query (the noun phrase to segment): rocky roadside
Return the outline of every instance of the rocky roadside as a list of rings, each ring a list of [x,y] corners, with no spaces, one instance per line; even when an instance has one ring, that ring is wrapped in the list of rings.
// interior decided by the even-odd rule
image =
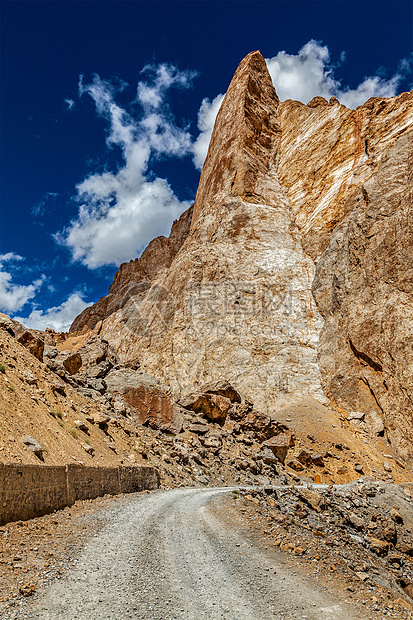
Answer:
[[[308,574],[314,575],[331,590],[338,587],[346,589],[348,598],[353,603],[359,601],[372,618],[392,617],[399,618],[413,618],[413,552],[412,485],[395,485],[387,482],[361,479],[351,484],[333,487],[306,485],[294,487],[270,487],[234,492],[234,514],[242,514],[246,529],[254,532],[254,536],[270,549],[278,550],[290,557],[291,564],[300,567]],[[232,520],[230,508],[227,519]]]
[[[358,417],[349,420],[309,398],[275,419],[259,411],[225,380],[204,385],[189,394],[179,395],[133,366],[120,366],[107,342],[89,334],[78,350],[60,352],[53,344],[45,345],[41,361],[30,347],[39,343],[33,334],[17,336],[7,332],[17,327],[3,319],[0,342],[3,364],[0,380],[4,426],[0,426],[0,454],[15,462],[52,464],[71,461],[99,466],[121,463],[151,465],[159,469],[163,489],[184,486],[249,486],[257,488],[236,497],[250,524],[265,543],[330,583],[337,579],[347,588],[349,600],[365,600],[369,613],[392,617],[410,618],[412,613],[413,575],[413,519],[411,473],[406,463],[395,457],[385,439],[368,437]],[[23,523],[12,523],[0,529],[0,561],[2,565],[0,581],[0,605],[17,604],[43,583],[57,578],[75,558],[84,541],[104,523],[104,509],[120,498],[105,498],[79,503],[65,510]],[[40,444],[41,455],[18,439],[27,435]],[[353,479],[364,472],[372,475],[359,481]],[[308,488],[319,479],[327,485]]]
[[[242,489],[211,504],[214,513],[253,547],[263,550],[273,565],[279,566],[281,571],[315,579],[320,590],[357,610],[360,617],[373,619],[398,618],[405,620],[413,618],[413,606],[408,595],[413,566],[411,548],[410,488],[363,480],[353,484],[335,488],[281,487],[266,487]],[[71,569],[75,568],[80,554],[88,541],[102,530],[112,514],[134,499],[131,495],[101,498],[80,502],[69,508],[31,521],[12,523],[0,529],[0,561],[2,565],[0,584],[0,618],[16,617],[25,606],[25,601],[64,576]],[[390,532],[394,542],[389,542]]]
[[[162,485],[273,484],[306,482],[347,483],[363,474],[404,483],[411,480],[411,472],[407,464],[398,458],[385,438],[369,436],[357,411],[348,418],[309,397],[280,412],[276,419],[261,411],[226,380],[205,384],[186,394],[176,394],[157,379],[140,370],[139,363],[121,365],[108,341],[89,332],[81,336],[30,331],[2,314],[0,318],[0,352],[1,356],[0,389],[0,460],[4,462],[59,464],[72,462],[95,466],[132,465],[151,465],[159,468]]]

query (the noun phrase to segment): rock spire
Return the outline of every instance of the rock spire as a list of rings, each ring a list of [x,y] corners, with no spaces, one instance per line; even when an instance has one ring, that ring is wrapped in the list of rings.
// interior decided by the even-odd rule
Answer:
[[[122,301],[106,305],[101,301],[73,323],[77,330],[101,319],[100,332],[111,344],[122,361],[139,360],[141,368],[182,395],[209,381],[227,380],[260,410],[277,417],[284,408],[314,398],[349,416],[356,412],[362,430],[387,437],[405,458],[413,458],[413,407],[412,403],[413,351],[412,231],[413,227],[412,180],[413,92],[385,99],[373,98],[352,111],[333,99],[315,98],[307,105],[291,100],[279,102],[261,53],[253,51],[240,63],[220,108],[202,173],[193,212],[186,212],[175,226],[180,241],[171,245],[171,238],[151,246],[132,267],[122,267],[110,293],[122,290]],[[135,289],[128,281],[130,271],[140,274],[135,280],[146,284]],[[160,268],[146,268],[147,257],[159,258]]]

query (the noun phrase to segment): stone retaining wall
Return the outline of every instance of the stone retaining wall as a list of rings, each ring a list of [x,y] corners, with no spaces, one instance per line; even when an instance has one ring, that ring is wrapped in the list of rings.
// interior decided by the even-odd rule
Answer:
[[[159,473],[154,467],[115,467],[109,468],[87,467],[79,465],[51,466],[8,464],[0,464],[0,526],[10,521],[24,520],[52,512],[72,504],[79,499],[91,499],[108,494],[126,493],[159,488]]]

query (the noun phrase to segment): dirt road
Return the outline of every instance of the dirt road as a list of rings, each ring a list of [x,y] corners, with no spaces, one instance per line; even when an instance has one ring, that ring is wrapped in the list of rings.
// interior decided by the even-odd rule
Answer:
[[[84,548],[76,563],[64,576],[25,605],[13,618],[52,620],[118,620],[130,618],[151,620],[186,619],[196,620],[225,618],[233,620],[302,619],[349,620],[367,618],[359,615],[336,597],[329,598],[312,579],[275,563],[274,557],[249,542],[235,526],[231,528],[219,519],[219,497],[231,489],[198,489],[182,488],[143,496],[135,494],[113,509],[109,522]]]

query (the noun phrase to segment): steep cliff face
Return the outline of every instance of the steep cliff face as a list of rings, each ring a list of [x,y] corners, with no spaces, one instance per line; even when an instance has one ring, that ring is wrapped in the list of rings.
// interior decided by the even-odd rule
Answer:
[[[175,253],[164,252],[165,242],[146,250],[161,267],[130,280],[129,271],[146,270],[145,255],[120,270],[109,293],[118,297],[115,304],[85,310],[88,319],[73,323],[72,330],[102,318],[101,332],[123,360],[139,359],[142,368],[181,394],[207,381],[227,379],[263,411],[276,415],[287,405],[309,396],[348,412],[356,410],[364,414],[364,426],[373,433],[386,433],[406,458],[410,455],[413,433],[412,372],[412,165],[413,93],[389,99],[371,99],[355,111],[317,96],[308,106],[294,101],[279,102],[260,52],[250,53],[238,67],[219,112],[200,181],[189,234],[189,213],[186,217],[182,242]]]
[[[377,170],[363,186],[361,195],[351,211],[334,230],[327,248],[318,263],[313,288],[316,301],[325,319],[319,346],[319,361],[324,383],[325,393],[338,405],[348,410],[364,411],[368,428],[380,433],[384,430],[403,456],[411,455],[413,430],[413,186],[413,139],[411,133],[398,138],[388,151]]]
[[[229,86],[226,97],[217,117],[206,160],[203,167],[194,207],[194,212],[191,231],[199,229],[199,218],[220,212],[218,203],[231,197],[239,197],[253,203],[262,203],[266,198],[270,202],[274,201],[271,184],[266,183],[266,178],[273,165],[278,152],[281,135],[281,128],[277,119],[278,97],[273,86],[264,61],[259,52],[252,52],[241,62]]]
[[[372,98],[356,110],[348,109],[333,98],[330,103],[320,97],[306,105],[289,100],[281,103],[278,109],[278,118],[282,129],[279,160],[277,169],[281,184],[285,187],[297,225],[302,236],[304,249],[314,260],[318,259],[329,243],[331,232],[344,216],[352,211],[361,195],[363,185],[377,169],[397,137],[412,131],[413,123],[413,93],[403,93],[397,97],[386,99]]]
[[[276,117],[279,103],[262,56],[257,52],[246,57],[236,72],[218,116],[195,202],[191,232],[167,273],[155,283],[141,303],[132,297],[121,311],[113,314],[103,322],[102,335],[109,339],[123,359],[138,359],[147,371],[159,377],[178,392],[184,392],[200,384],[224,377],[249,397],[259,409],[273,413],[291,400],[304,396],[315,396],[324,401],[317,361],[317,341],[322,322],[311,294],[314,266],[312,260],[304,253],[286,194],[278,181],[275,166],[280,140],[280,127]]]

